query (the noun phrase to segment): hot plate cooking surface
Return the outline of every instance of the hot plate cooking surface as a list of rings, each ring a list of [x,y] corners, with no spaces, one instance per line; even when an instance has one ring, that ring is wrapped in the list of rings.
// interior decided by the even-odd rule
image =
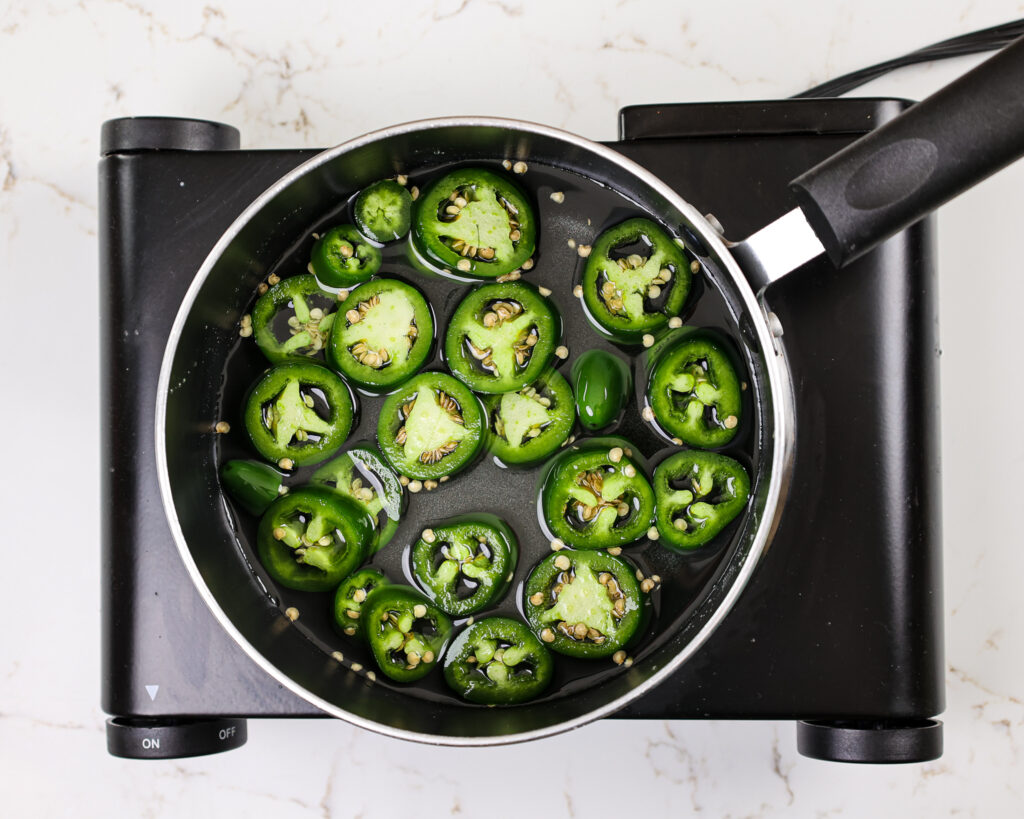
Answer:
[[[781,321],[795,381],[797,441],[793,482],[780,530],[738,604],[703,648],[669,680],[618,715],[636,718],[759,718],[920,720],[943,710],[937,370],[937,309],[930,220],[923,221],[839,274],[818,260],[773,286],[769,302]],[[145,150],[122,141],[108,146],[101,165],[104,511],[104,709],[121,717],[163,719],[208,716],[317,716],[320,712],[272,680],[235,645],[205,607],[182,565],[163,515],[152,448],[155,390],[166,337],[181,298],[210,248],[245,206],[279,176],[313,155],[315,151]],[[621,113],[622,140],[611,146],[655,172],[697,207],[718,217],[732,238],[741,238],[792,207],[787,181],[900,110],[894,100],[803,100],[627,108]]]

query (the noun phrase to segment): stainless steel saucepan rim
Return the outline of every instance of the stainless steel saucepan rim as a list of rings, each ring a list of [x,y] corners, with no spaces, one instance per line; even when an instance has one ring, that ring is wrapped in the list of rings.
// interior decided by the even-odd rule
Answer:
[[[607,147],[555,128],[507,119],[458,117],[412,122],[371,133],[322,152],[280,179],[243,212],[211,251],[188,290],[175,319],[162,364],[156,413],[156,448],[161,496],[172,534],[193,582],[219,622],[254,661],[284,686],[327,713],[357,725],[395,737],[449,745],[484,745],[532,740],[570,729],[613,713],[658,685],[694,654],[726,616],[747,583],[778,524],[789,476],[793,437],[791,381],[784,353],[750,284],[721,237],[700,213],[654,175]],[[633,667],[570,698],[507,709],[458,708],[412,700],[335,664],[288,622],[249,567],[233,535],[232,519],[218,487],[214,438],[209,433],[209,419],[218,417],[220,384],[238,316],[267,269],[320,216],[349,195],[377,179],[441,163],[507,158],[564,168],[622,192],[688,241],[714,283],[726,295],[750,357],[759,423],[759,468],[739,547],[704,593],[685,624]]]

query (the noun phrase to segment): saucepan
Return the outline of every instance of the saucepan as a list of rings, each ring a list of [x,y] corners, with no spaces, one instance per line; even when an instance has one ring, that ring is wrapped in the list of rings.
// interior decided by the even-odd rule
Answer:
[[[607,147],[553,128],[506,119],[467,117],[426,120],[383,129],[322,152],[283,177],[250,205],[214,247],[186,293],[170,334],[160,377],[155,442],[164,510],[182,557],[206,604],[241,647],[279,682],[332,716],[393,736],[439,744],[484,745],[540,738],[610,714],[665,680],[701,646],[734,605],[769,545],[784,509],[794,438],[792,379],[785,353],[783,330],[764,295],[773,281],[823,253],[840,267],[1024,153],[1024,39],[1010,46],[964,77],[792,182],[797,208],[740,243],[729,243],[708,219],[655,176]],[[558,692],[532,703],[506,708],[469,707],[431,688],[411,692],[369,675],[359,646],[339,643],[325,626],[324,603],[276,588],[255,559],[244,529],[218,483],[218,465],[231,447],[230,437],[211,432],[217,419],[238,419],[239,318],[250,307],[256,287],[284,259],[295,257],[341,203],[372,182],[398,174],[417,175],[449,164],[523,162],[532,170],[619,197],[622,213],[647,212],[682,240],[699,261],[705,286],[721,295],[723,322],[737,348],[747,380],[747,446],[753,481],[748,509],[729,541],[707,559],[680,558],[672,575],[663,578],[651,632],[629,668],[611,667],[580,687],[568,679]],[[402,579],[401,544],[426,521],[462,511],[490,511],[512,518],[524,545],[517,584],[548,547],[537,532],[532,485],[519,475],[493,467],[468,483],[459,480],[414,500],[398,534],[389,575]],[[532,277],[570,292],[572,272],[544,263],[557,254],[542,243]],[[561,239],[588,227],[568,209],[541,221],[542,232]],[[569,317],[565,326],[570,349],[606,343]],[[435,309],[447,309],[443,288],[460,286],[433,281]],[[364,422],[372,420],[375,404],[363,401]],[[622,433],[642,437],[645,431],[627,424]],[[572,315],[574,306],[563,299],[559,309]]]

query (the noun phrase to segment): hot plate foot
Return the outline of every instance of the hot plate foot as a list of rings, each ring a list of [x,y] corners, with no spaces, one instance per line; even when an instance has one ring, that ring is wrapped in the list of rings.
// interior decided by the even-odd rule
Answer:
[[[226,124],[205,120],[170,117],[127,117],[108,120],[103,123],[101,131],[101,155],[154,150],[205,151],[237,150],[240,146],[240,132],[235,128]]]
[[[930,719],[904,720],[881,719],[874,720],[801,721],[797,722],[797,743],[800,754],[812,758],[828,761],[859,763],[916,763],[937,759],[943,753],[943,730],[941,721]]]

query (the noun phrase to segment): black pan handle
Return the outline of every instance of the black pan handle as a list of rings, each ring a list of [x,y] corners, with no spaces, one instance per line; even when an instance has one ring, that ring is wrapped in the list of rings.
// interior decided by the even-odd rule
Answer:
[[[908,109],[905,113],[793,180],[789,185],[807,219],[835,266],[846,264],[1024,154],[1024,38],[1021,38],[948,86]]]

